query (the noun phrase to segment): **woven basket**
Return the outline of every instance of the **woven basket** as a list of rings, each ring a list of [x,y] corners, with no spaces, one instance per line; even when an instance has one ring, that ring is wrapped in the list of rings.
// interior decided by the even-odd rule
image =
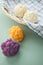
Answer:
[[[43,37],[43,0],[1,0],[0,3],[1,1],[3,11],[4,11],[6,15],[15,21],[21,24],[27,25],[27,26],[35,32],[42,37]],[[21,19],[17,17],[14,15],[12,14],[14,14],[13,11],[13,10],[18,3],[21,3],[26,5],[29,10],[33,11],[33,10],[37,13],[38,19],[38,23],[37,24],[29,23],[31,22],[24,20],[22,17]]]

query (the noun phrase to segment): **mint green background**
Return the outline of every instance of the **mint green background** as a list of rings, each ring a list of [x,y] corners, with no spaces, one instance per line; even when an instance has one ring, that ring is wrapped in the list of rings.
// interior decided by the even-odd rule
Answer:
[[[43,39],[31,30],[29,29],[27,29],[29,28],[16,22],[7,17],[4,13],[1,8],[1,4],[0,6],[0,46],[1,44],[1,43],[7,39],[7,38],[11,38],[10,37],[8,33],[8,29],[14,25],[18,25],[22,27],[24,31],[25,35],[25,37],[23,41],[21,43],[20,51],[19,52],[16,56],[10,57],[6,57],[2,54],[1,47],[0,50],[0,65],[43,65]]]

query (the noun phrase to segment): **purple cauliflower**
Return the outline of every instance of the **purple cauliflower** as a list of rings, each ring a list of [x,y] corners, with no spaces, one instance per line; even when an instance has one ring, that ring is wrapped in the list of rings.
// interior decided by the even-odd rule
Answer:
[[[3,54],[6,56],[12,56],[16,55],[19,50],[20,46],[21,45],[17,42],[11,39],[7,39],[7,41],[3,42],[1,46]]]

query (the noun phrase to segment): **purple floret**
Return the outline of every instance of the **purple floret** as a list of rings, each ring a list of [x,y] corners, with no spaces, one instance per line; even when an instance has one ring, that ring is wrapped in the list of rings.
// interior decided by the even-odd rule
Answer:
[[[6,56],[12,56],[16,55],[19,50],[20,46],[20,44],[18,42],[14,41],[11,39],[7,39],[7,41],[3,42],[1,46],[3,54]]]

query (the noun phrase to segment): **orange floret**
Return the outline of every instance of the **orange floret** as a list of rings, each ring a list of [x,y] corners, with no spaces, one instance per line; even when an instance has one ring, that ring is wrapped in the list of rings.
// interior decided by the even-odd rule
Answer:
[[[17,26],[13,26],[13,27],[9,29],[9,33],[12,39],[17,41],[20,42],[23,40],[24,36],[24,32],[21,27]]]

